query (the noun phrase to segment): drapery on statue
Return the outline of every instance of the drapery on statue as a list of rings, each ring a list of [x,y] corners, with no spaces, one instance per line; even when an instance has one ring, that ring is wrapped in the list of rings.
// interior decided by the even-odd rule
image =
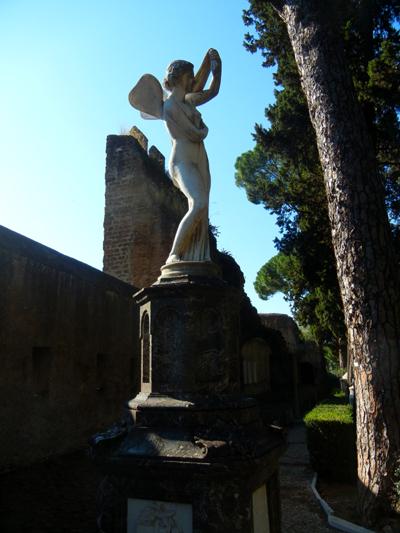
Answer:
[[[210,262],[210,252],[208,232],[208,220],[210,181],[210,174],[207,154],[203,142],[209,131],[196,107],[205,103],[218,94],[221,80],[221,59],[216,49],[209,49],[198,72],[195,76],[193,63],[182,60],[174,61],[168,66],[163,84],[168,92],[164,92],[158,80],[151,74],[144,74],[129,94],[129,101],[132,106],[140,111],[143,118],[156,118],[164,120],[172,141],[172,148],[169,164],[169,169],[173,182],[188,199],[188,210],[179,225],[166,264],[182,262]],[[212,80],[208,89],[203,89],[211,72]]]

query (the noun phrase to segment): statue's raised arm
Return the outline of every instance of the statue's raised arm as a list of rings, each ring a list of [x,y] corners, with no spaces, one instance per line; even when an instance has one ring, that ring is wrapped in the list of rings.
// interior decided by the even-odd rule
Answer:
[[[219,91],[221,81],[222,65],[220,57],[218,53],[215,49],[210,49],[207,53],[199,70],[195,77],[195,81],[192,90],[192,92],[186,95],[186,101],[190,101],[193,105],[198,106],[203,104],[215,97]],[[209,89],[203,90],[211,71],[212,79]]]
[[[208,160],[203,141],[209,132],[196,108],[218,95],[221,81],[221,60],[217,50],[209,49],[195,77],[193,63],[182,60],[173,61],[167,68],[166,75],[163,84],[168,93],[164,93],[157,79],[150,74],[143,75],[128,96],[132,106],[139,110],[145,118],[160,118],[164,120],[172,141],[172,148],[169,164],[170,175],[174,183],[188,199],[188,210],[180,223],[176,233],[170,254],[162,270],[164,278],[171,271],[186,273],[195,270],[199,272],[203,266],[205,271],[212,271],[212,264],[210,258],[208,227],[208,218],[210,179]],[[211,73],[212,79],[208,89],[204,88]]]

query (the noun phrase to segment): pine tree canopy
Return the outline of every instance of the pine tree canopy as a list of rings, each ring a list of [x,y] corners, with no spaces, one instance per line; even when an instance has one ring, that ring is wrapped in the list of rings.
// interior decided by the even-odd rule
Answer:
[[[254,136],[255,148],[239,156],[236,163],[236,184],[245,188],[249,201],[263,204],[267,210],[276,215],[281,237],[275,241],[278,253],[261,268],[257,276],[255,287],[260,297],[266,299],[277,292],[282,292],[290,303],[296,319],[304,326],[311,327],[317,342],[337,345],[346,336],[330,232],[326,198],[314,131],[309,116],[306,100],[301,88],[299,75],[285,25],[268,1],[251,0],[249,9],[244,12],[244,22],[253,31],[245,35],[245,47],[251,52],[261,51],[264,67],[274,67],[275,102],[266,108],[265,115],[269,123],[268,128],[256,123]],[[344,2],[330,0],[325,3],[326,16],[332,18],[345,44],[345,51],[359,102],[366,117],[370,134],[373,139],[380,176],[385,186],[387,208],[393,231],[400,251],[400,125],[399,118],[400,96],[400,1],[353,0]]]

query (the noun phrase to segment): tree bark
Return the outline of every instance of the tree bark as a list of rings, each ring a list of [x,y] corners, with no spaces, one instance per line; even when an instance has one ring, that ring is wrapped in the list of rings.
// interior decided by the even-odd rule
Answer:
[[[377,175],[375,154],[345,60],[338,32],[334,27],[332,12],[328,13],[333,2],[321,2],[317,0],[289,0],[272,3],[286,24],[300,74],[303,89],[307,99],[311,119],[316,135],[319,153],[324,175],[333,243],[349,341],[349,358],[353,361],[356,404],[357,443],[360,510],[368,525],[372,525],[385,513],[399,505],[395,485],[399,480],[396,473],[400,457],[400,313],[399,268],[384,202],[383,187]]]

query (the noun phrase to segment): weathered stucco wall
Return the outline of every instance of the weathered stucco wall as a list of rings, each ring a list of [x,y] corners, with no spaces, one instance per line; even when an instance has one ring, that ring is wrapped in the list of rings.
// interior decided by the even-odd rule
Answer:
[[[298,414],[303,413],[314,406],[317,401],[325,394],[326,376],[324,361],[321,351],[314,342],[304,342],[301,338],[299,329],[295,321],[289,315],[272,313],[270,314],[260,314],[260,318],[264,326],[280,332],[285,342],[288,349],[288,356],[292,361],[291,370],[293,377],[295,410]]]
[[[107,137],[106,182],[104,231],[104,254],[103,271],[140,288],[150,285],[155,282],[160,274],[160,268],[164,263],[169,254],[177,227],[187,208],[187,201],[164,171],[163,157],[154,146],[147,152],[147,140],[139,130],[133,127],[131,135],[111,135]]]
[[[138,377],[137,314],[132,298],[135,288],[97,270],[0,226],[0,358],[1,362],[0,383],[0,467],[27,463],[49,455],[82,446],[93,433],[113,422],[120,414],[124,401],[132,397],[136,390]]]
[[[282,335],[290,352],[295,352],[299,350],[302,342],[300,338],[299,329],[293,318],[285,314],[273,313],[268,313],[264,314],[259,314],[263,325],[272,329],[279,331]]]

